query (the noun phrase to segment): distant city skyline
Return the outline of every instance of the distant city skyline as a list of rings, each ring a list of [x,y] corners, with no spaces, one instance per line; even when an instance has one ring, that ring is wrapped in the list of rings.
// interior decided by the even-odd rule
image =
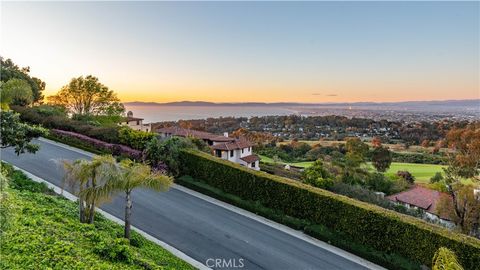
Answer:
[[[480,99],[480,2],[474,2],[47,2],[1,2],[1,35],[0,56],[12,59],[18,66],[31,66],[31,74],[47,82],[45,96],[54,94],[73,77],[91,74],[117,93],[121,101],[166,102],[184,101],[235,102],[299,102],[312,103],[335,102],[395,102],[400,101]]]

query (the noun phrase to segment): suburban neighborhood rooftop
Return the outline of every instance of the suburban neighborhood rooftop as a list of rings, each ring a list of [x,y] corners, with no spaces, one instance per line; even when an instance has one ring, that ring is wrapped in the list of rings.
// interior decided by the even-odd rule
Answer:
[[[125,117],[123,118],[123,122],[136,121],[140,121],[145,119],[141,118],[140,118],[128,116],[129,117]]]
[[[245,140],[240,139],[236,139],[236,140],[232,142],[220,143],[213,145],[212,148],[216,150],[232,150],[248,148],[254,145],[250,142]]]
[[[439,216],[443,219],[451,220],[447,212],[443,211],[439,214],[437,208],[441,199],[444,198],[451,200],[453,200],[449,194],[430,189],[417,185],[416,186],[406,191],[388,196],[386,198],[394,202],[398,202],[408,204],[422,209],[428,212]]]
[[[225,142],[234,141],[235,139],[236,138],[232,138],[218,135],[207,132],[188,129],[177,127],[165,127],[161,128],[158,128],[155,132],[169,134],[173,136],[190,137],[188,136],[195,137],[200,138],[200,139],[216,141],[221,142]]]
[[[241,160],[245,161],[247,163],[252,163],[258,160],[260,160],[260,159],[257,155],[251,154],[253,155],[249,155],[241,158]]]

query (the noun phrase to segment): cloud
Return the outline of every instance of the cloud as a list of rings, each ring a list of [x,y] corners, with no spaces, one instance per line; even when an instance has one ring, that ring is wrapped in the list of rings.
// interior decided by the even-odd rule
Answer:
[[[312,93],[312,95],[317,96],[323,96],[334,97],[339,95],[336,94],[325,94],[327,95],[320,93]]]

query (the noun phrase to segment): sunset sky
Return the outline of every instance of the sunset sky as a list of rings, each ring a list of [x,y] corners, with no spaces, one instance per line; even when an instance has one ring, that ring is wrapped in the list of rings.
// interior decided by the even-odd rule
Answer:
[[[162,2],[101,2],[51,3],[31,2],[25,3],[1,2],[1,40],[0,54],[22,66],[31,66],[31,74],[47,82],[46,95],[53,94],[73,77],[91,74],[116,92],[123,101],[149,101],[164,102],[186,100],[202,100],[220,102],[243,102],[247,101],[336,102],[467,99],[480,98],[480,2],[451,3],[445,2]]]

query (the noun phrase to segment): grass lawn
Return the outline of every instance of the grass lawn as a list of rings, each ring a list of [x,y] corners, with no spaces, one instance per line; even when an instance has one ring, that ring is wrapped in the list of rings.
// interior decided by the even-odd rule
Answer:
[[[0,263],[0,269],[127,269],[195,269],[188,264],[154,243],[149,241],[134,231],[132,235],[132,240],[130,244],[123,238],[123,227],[105,218],[101,214],[96,215],[94,224],[83,224],[78,221],[78,205],[60,196],[53,195],[46,185],[33,182],[22,173],[10,170],[8,176],[10,180],[9,187],[0,194],[0,216],[1,220],[0,249],[1,258]]]
[[[432,146],[427,148],[417,145],[415,145],[411,146],[407,149],[406,150],[403,144],[385,144],[385,143],[381,145],[383,145],[387,147],[392,151],[400,153],[411,153],[415,154],[416,153],[430,152],[435,148]],[[308,144],[313,147],[314,146],[318,144],[325,147],[333,146],[343,144],[347,143],[345,142],[347,141],[342,141],[314,140],[316,141],[308,140],[299,140],[299,142],[302,142]],[[278,143],[281,144],[289,144],[292,142],[289,140],[287,140],[283,142]],[[447,152],[450,151],[446,148],[442,148],[441,147],[440,152]],[[371,147],[371,142],[364,142]]]
[[[304,167],[305,168],[311,166],[313,163],[313,161],[307,161],[303,162],[279,162],[282,164],[287,164],[300,167]],[[274,162],[272,158],[263,155],[259,155],[261,161],[266,163],[273,164]]]
[[[397,173],[397,171],[409,171],[415,178],[416,182],[423,183],[428,183],[431,177],[437,172],[443,173],[443,169],[447,166],[432,164],[427,164],[405,163],[401,163],[393,162],[385,174],[389,175],[393,175]],[[373,165],[372,168],[373,170]]]
[[[397,171],[409,171],[415,178],[417,182],[422,183],[428,183],[431,177],[437,172],[443,172],[443,168],[447,166],[432,164],[425,164],[407,163],[403,163],[393,162],[390,167],[386,174],[388,175],[392,175],[397,173]],[[311,166],[313,163],[313,161],[307,161],[305,162],[295,162],[291,163],[285,162],[280,162],[283,164],[288,164],[305,168]],[[260,155],[261,161],[268,163],[273,163],[273,159],[262,155]],[[369,162],[369,166],[373,169],[373,168]]]

